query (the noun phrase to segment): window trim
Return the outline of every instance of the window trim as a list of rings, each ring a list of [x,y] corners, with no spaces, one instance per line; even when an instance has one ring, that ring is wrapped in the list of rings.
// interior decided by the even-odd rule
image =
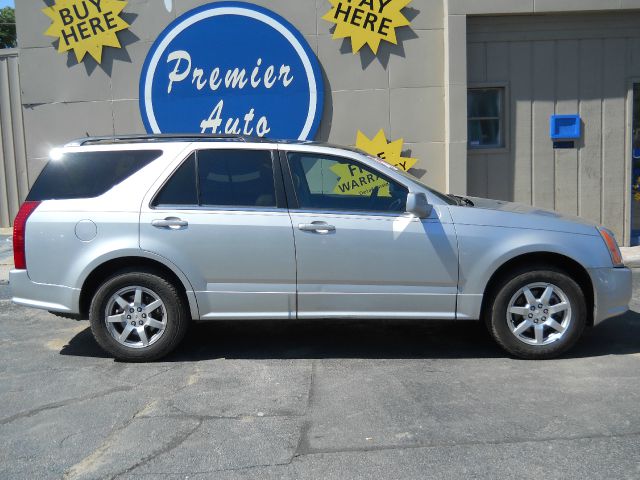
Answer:
[[[212,211],[240,211],[244,212],[259,211],[263,212],[268,211],[281,211],[287,209],[287,205],[286,196],[284,190],[282,174],[277,150],[272,148],[257,149],[213,148],[195,148],[185,152],[184,157],[176,165],[163,181],[153,194],[147,208],[151,210]],[[276,202],[275,206],[209,205],[204,205],[200,203],[200,190],[199,173],[198,152],[202,150],[222,151],[226,150],[243,151],[260,151],[269,153],[271,158]],[[195,155],[195,170],[196,188],[198,204],[162,204],[154,205],[156,199],[165,186],[182,166],[192,155]]]
[[[478,83],[470,83],[467,87],[467,103],[469,90],[490,89],[497,89],[502,90],[502,115],[498,117],[476,117],[470,118],[467,110],[466,118],[467,140],[466,145],[468,153],[472,155],[480,155],[508,153],[510,149],[510,95],[508,82],[482,82]],[[497,119],[501,124],[501,140],[502,142],[500,146],[470,146],[468,135],[469,121],[472,119],[480,120],[485,119]]]
[[[304,208],[300,206],[294,184],[288,156],[290,154],[303,153],[312,154],[324,157],[341,159],[350,161],[362,166],[369,170],[374,170],[378,176],[386,180],[402,186],[406,190],[408,195],[412,191],[408,186],[399,181],[388,176],[374,167],[353,158],[332,154],[313,152],[290,150],[280,150],[280,161],[282,166],[285,188],[289,205],[289,210],[298,213],[313,213],[337,215],[360,216],[401,217],[407,217],[407,212],[386,212],[378,210],[329,209],[325,208]]]

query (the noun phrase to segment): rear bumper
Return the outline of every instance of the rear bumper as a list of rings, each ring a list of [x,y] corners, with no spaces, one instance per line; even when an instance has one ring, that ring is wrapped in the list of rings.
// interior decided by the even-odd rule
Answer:
[[[629,305],[632,295],[632,271],[628,268],[598,268],[589,270],[594,289],[594,325],[596,325],[604,320],[624,313],[629,309]]]
[[[13,302],[19,305],[56,312],[61,312],[75,314],[79,313],[78,307],[79,303],[80,289],[76,289],[64,286],[36,283],[29,278],[26,270],[11,270],[9,274],[9,279]]]

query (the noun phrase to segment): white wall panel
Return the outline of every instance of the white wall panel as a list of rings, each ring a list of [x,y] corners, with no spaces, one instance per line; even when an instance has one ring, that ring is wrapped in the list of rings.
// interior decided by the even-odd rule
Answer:
[[[501,16],[497,17],[468,17],[468,81],[470,86],[478,84],[506,86],[508,110],[506,118],[507,136],[506,149],[478,154],[470,151],[468,155],[468,194],[521,202],[584,217],[607,226],[624,242],[628,242],[628,213],[629,189],[628,155],[627,98],[632,79],[640,77],[640,14],[636,12],[615,13]],[[549,135],[549,117],[553,114],[580,114],[583,121],[583,136],[574,149],[554,150]]]

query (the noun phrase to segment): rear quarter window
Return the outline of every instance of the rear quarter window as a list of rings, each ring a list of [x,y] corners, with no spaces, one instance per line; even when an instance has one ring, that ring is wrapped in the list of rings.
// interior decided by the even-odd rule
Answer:
[[[72,152],[66,153],[60,160],[50,160],[37,179],[27,197],[27,201],[38,201],[60,199],[94,198],[103,194],[162,155],[162,150],[121,150],[117,151]]]

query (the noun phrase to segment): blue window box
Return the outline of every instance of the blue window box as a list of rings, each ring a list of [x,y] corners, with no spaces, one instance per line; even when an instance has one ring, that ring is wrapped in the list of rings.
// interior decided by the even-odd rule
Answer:
[[[579,115],[552,115],[550,121],[550,136],[552,140],[567,139],[579,139],[581,136],[581,121]]]

